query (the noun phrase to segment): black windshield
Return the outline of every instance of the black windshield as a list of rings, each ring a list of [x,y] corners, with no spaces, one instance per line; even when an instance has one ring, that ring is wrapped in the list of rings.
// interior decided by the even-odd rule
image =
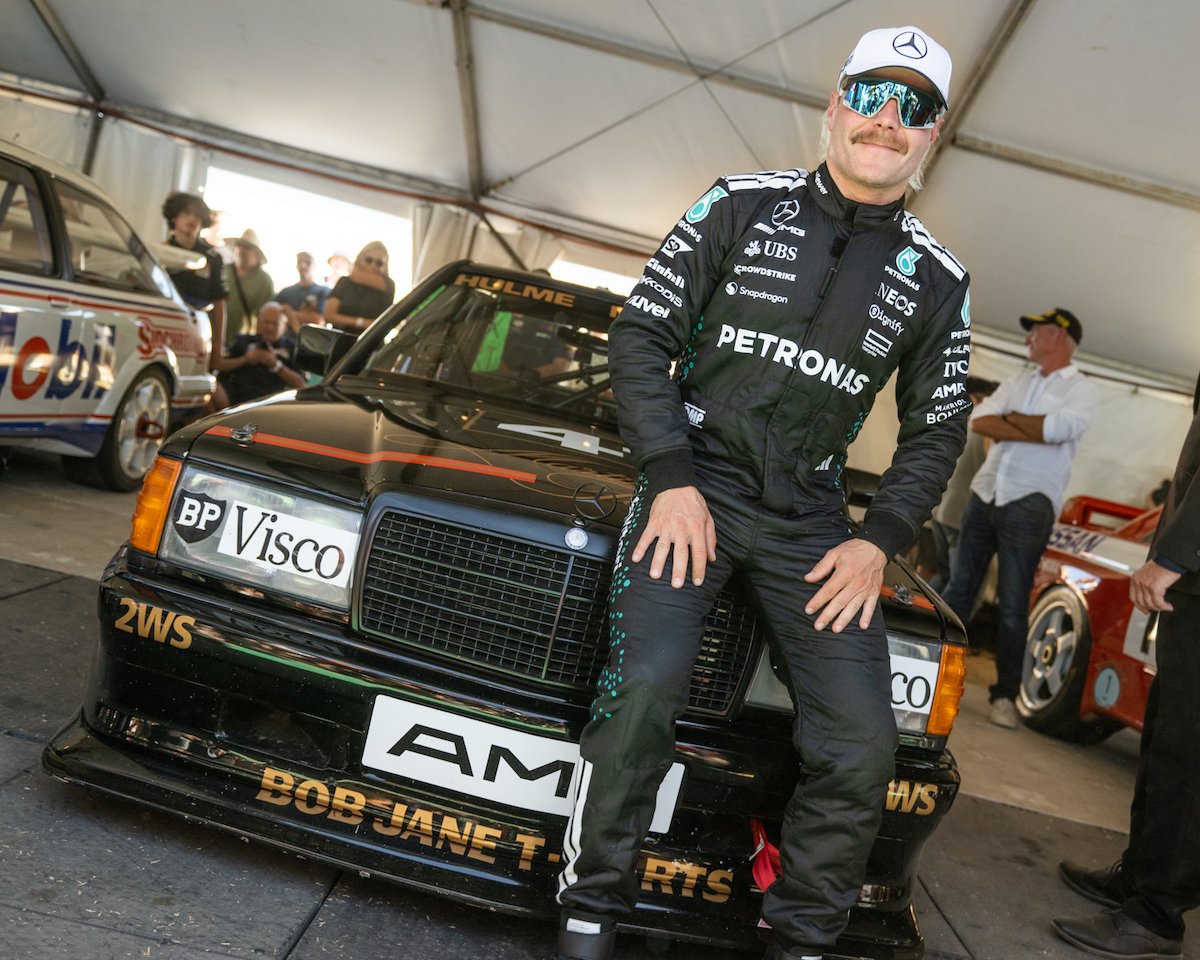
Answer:
[[[416,377],[541,408],[615,424],[615,407],[609,387],[607,364],[607,329],[621,303],[525,281],[461,272],[453,282],[437,287],[388,330],[357,372],[372,377]]]

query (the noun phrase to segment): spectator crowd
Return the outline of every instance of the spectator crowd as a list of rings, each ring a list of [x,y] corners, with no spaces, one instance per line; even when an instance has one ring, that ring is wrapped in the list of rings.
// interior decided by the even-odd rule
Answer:
[[[176,191],[167,197],[161,209],[169,231],[168,244],[196,255],[188,265],[168,271],[183,298],[190,306],[208,313],[214,334],[210,368],[219,379],[209,412],[303,386],[307,380],[294,363],[299,329],[306,324],[325,325],[355,333],[361,332],[396,300],[395,282],[390,278],[388,250],[381,241],[369,241],[352,260],[343,249],[335,249],[326,260],[327,271],[318,279],[314,254],[306,250],[295,253],[296,281],[280,288],[266,268],[268,260],[254,229],[245,229],[241,235],[228,240],[222,235],[222,211],[213,211],[200,196]]]

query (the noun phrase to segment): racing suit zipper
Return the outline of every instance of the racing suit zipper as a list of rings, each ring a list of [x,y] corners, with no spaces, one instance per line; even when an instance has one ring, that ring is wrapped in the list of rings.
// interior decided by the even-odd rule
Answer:
[[[773,428],[791,393],[799,371],[793,368],[787,382],[787,386],[766,425],[764,441],[766,455],[763,465],[762,487],[763,493],[761,500],[764,506],[780,509],[791,505],[790,481],[795,465],[788,472],[789,483],[785,503],[778,502],[776,496],[772,496],[770,477],[771,473],[770,465],[776,459],[773,438]],[[845,257],[851,236],[834,236],[829,250],[833,260],[818,291],[819,303],[800,342],[799,352],[803,353],[808,346],[823,310],[826,295]],[[827,396],[825,400],[818,408],[809,411],[809,418],[814,418],[830,403]]]

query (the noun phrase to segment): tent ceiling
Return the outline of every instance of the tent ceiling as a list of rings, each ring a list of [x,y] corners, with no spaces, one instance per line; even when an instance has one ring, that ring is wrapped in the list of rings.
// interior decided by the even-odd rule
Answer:
[[[648,251],[718,173],[814,164],[826,92],[856,37],[867,27],[913,21],[932,31],[955,55],[953,129],[912,208],[972,271],[975,321],[986,329],[1016,333],[1016,316],[1060,304],[1076,311],[1085,323],[1084,352],[1133,364],[1191,385],[1200,366],[1200,348],[1190,295],[1200,277],[1200,126],[1186,121],[1188,107],[1167,96],[1188,69],[1200,23],[1195,0],[1163,0],[1150,6],[1117,0],[911,0],[901,8],[885,0],[612,0],[600,4],[537,0],[254,0],[209,0],[200,6],[176,0],[0,0],[0,72],[100,96],[108,109],[161,120],[206,137],[305,151],[318,166],[352,165],[443,196],[467,198]]]

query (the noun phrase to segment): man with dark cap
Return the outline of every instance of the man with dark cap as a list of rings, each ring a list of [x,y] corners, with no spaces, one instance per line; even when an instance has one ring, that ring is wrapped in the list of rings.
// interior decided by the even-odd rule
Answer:
[[[1194,414],[1150,549],[1150,559],[1130,577],[1130,599],[1140,611],[1158,615],[1155,652],[1157,670],[1147,701],[1127,846],[1120,860],[1109,868],[1096,870],[1069,861],[1059,864],[1064,881],[1083,896],[1110,909],[1088,917],[1054,919],[1053,925],[1059,936],[1088,953],[1113,958],[1181,957],[1185,927],[1182,915],[1200,905],[1200,829],[1197,825],[1200,797],[1200,638],[1200,472],[1200,382],[1193,403]]]
[[[1040,315],[1020,317],[1032,368],[1005,379],[993,393],[974,408],[969,428],[992,441],[985,459],[971,484],[971,495],[962,517],[956,562],[943,597],[963,622],[967,623],[993,554],[998,558],[998,620],[995,640],[997,680],[990,688],[990,721],[1004,728],[1016,727],[1015,699],[1018,694],[1028,626],[1028,600],[1037,566],[1062,504],[1076,448],[1094,416],[1097,400],[1094,388],[1071,361],[1082,334],[1080,321],[1068,310],[1056,308]]]
[[[790,682],[797,713],[798,784],[784,814],[780,843],[782,874],[764,894],[763,919],[772,929],[768,956],[782,960],[818,958],[836,942],[859,895],[894,765],[896,729],[889,696],[890,665],[878,598],[886,561],[913,541],[939,498],[964,443],[969,405],[964,384],[970,340],[969,279],[962,265],[903,206],[938,133],[948,101],[951,64],[948,52],[922,30],[909,26],[874,30],[862,36],[842,70],[825,112],[826,161],[813,172],[797,169],[722,176],[682,216],[654,255],[610,332],[610,368],[622,434],[641,473],[617,549],[609,614],[611,651],[580,747],[575,809],[565,833],[557,956],[577,960],[606,960],[613,954],[616,923],[636,906],[638,853],[655,819],[656,796],[675,759],[675,723],[687,707],[689,679],[709,609],[731,576],[743,575]],[[840,479],[848,451],[879,391],[894,373],[900,426],[896,452],[859,529],[850,529]]]

